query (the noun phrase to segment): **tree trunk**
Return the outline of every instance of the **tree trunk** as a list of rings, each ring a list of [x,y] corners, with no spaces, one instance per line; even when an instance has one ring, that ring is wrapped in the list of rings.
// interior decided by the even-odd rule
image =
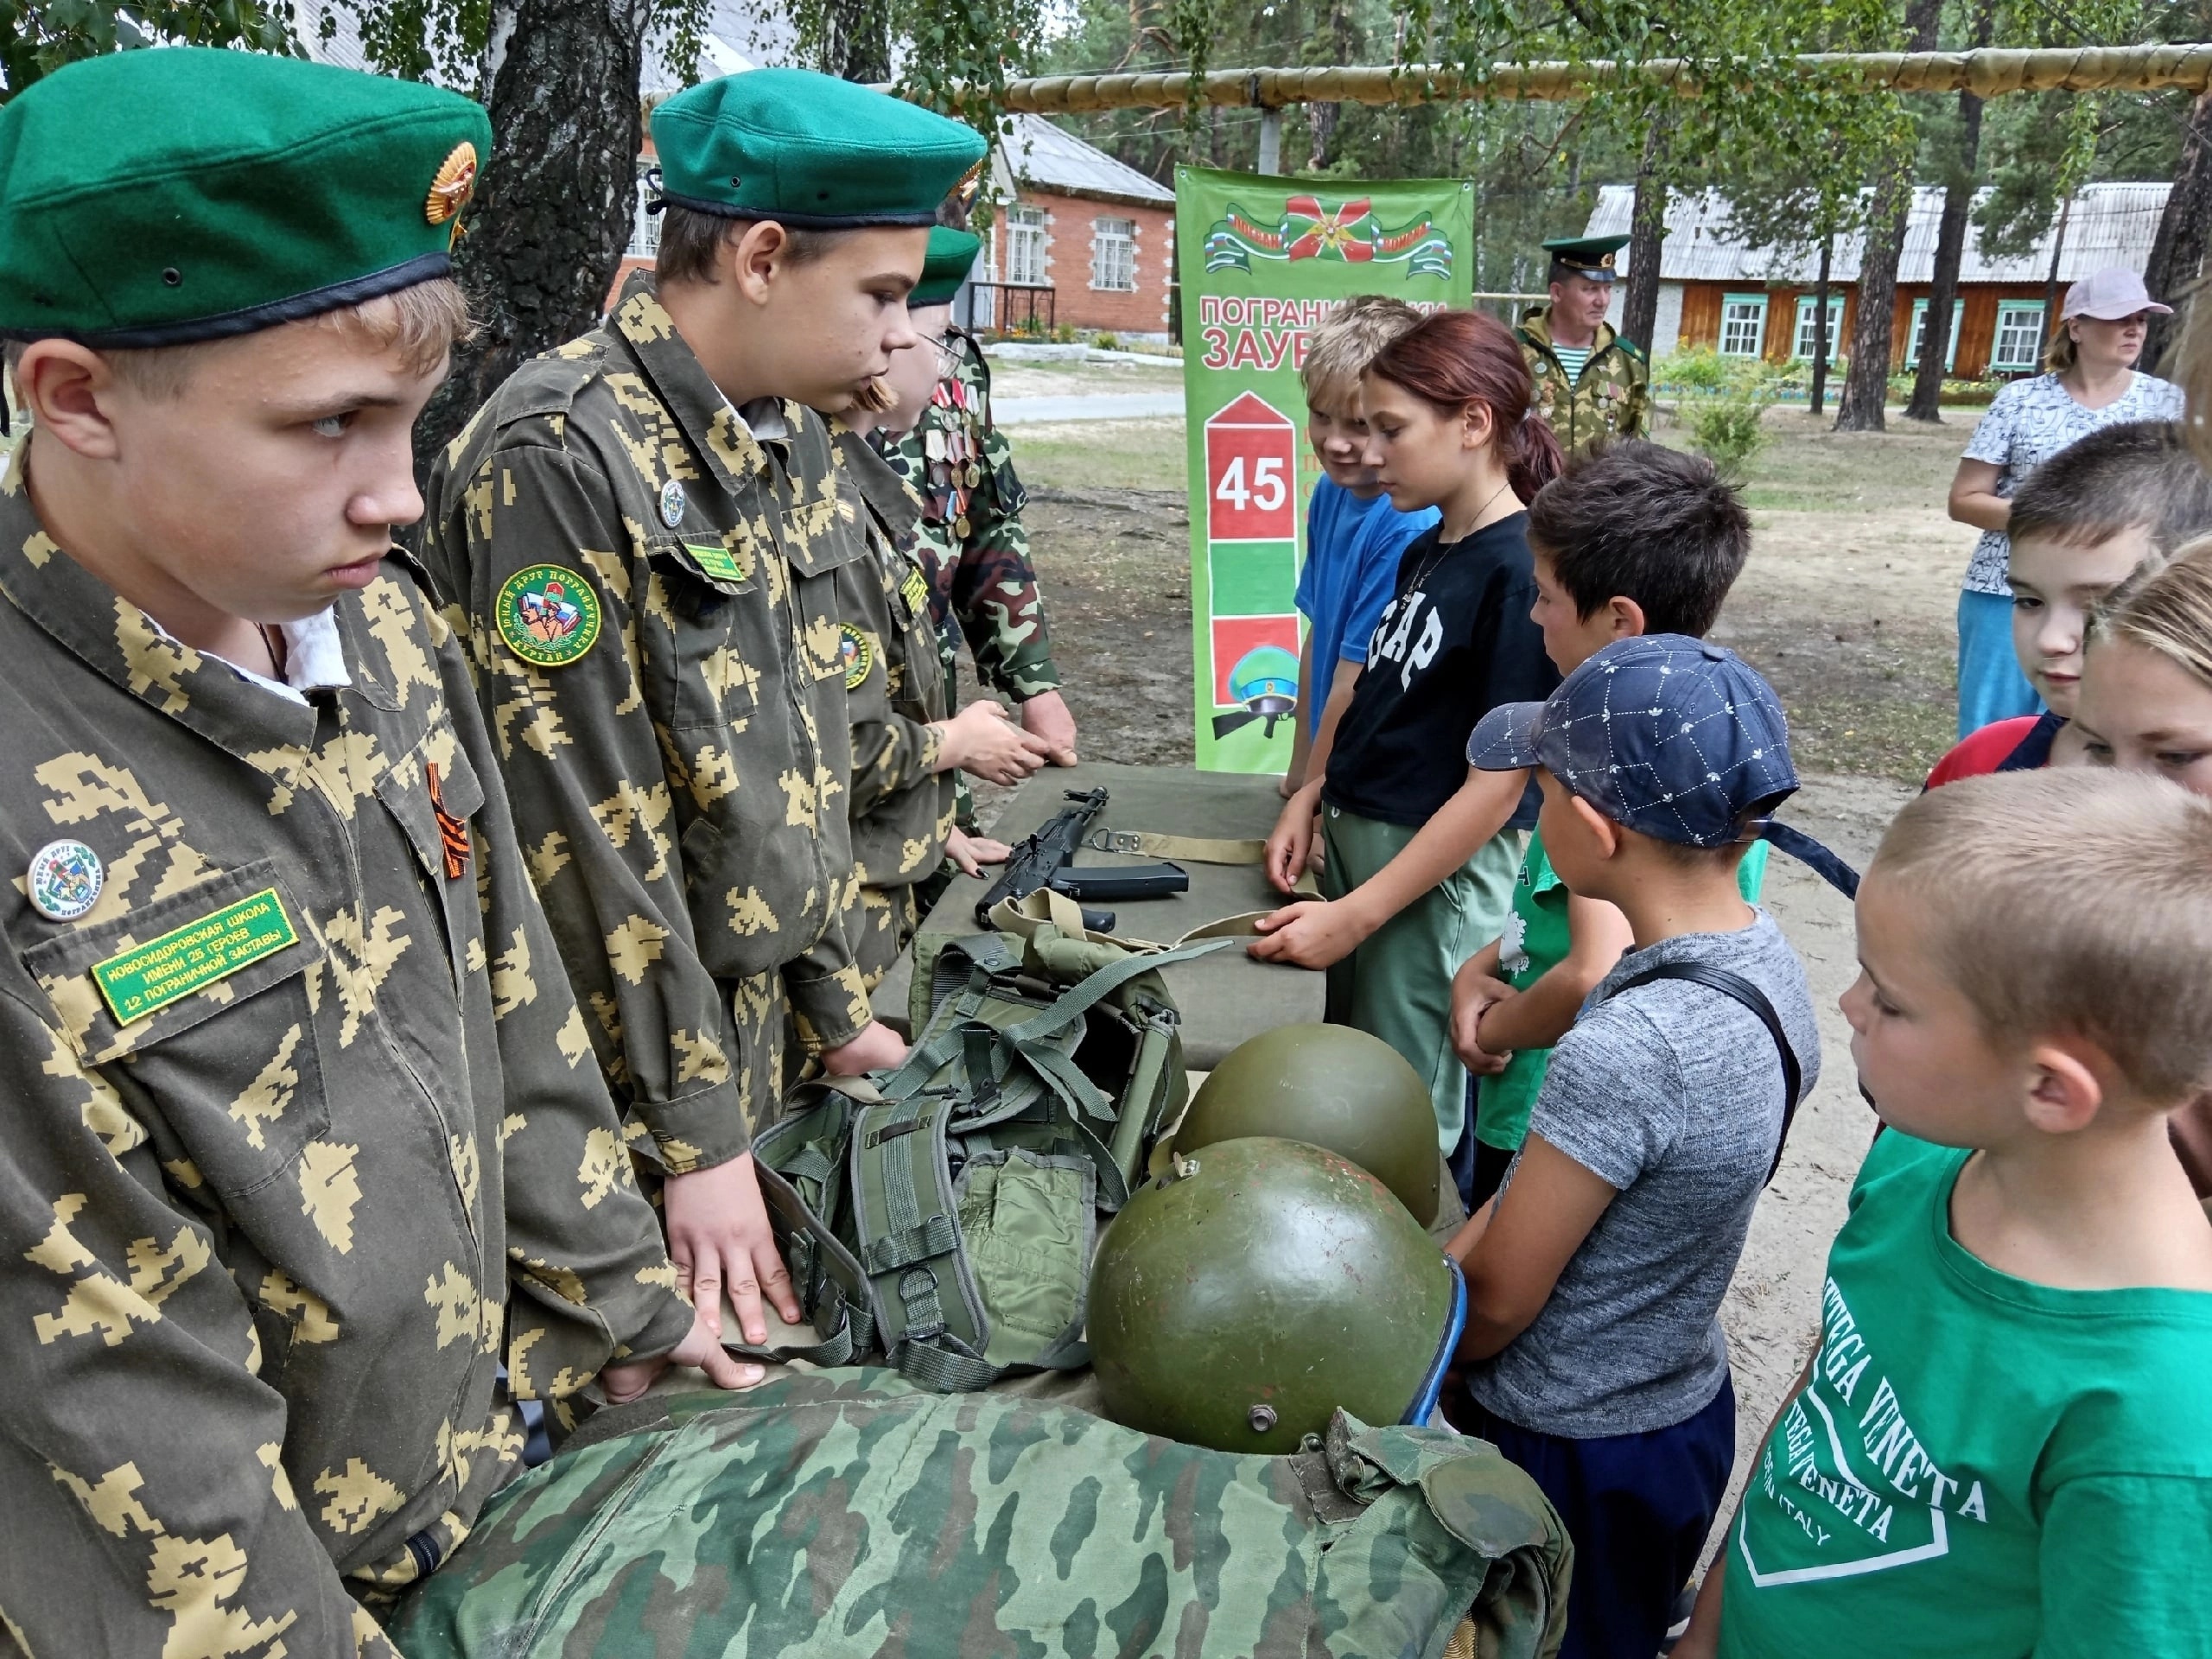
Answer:
[[[1815,417],[1823,412],[1830,346],[1827,327],[1828,300],[1831,285],[1834,236],[1823,238],[1815,289],[1815,345],[1809,392],[1809,410]]]
[[[1884,430],[1897,269],[1913,197],[1913,145],[1909,139],[1888,161],[1877,181],[1864,241],[1858,290],[1859,302],[1849,362],[1836,423],[1836,430]],[[1932,51],[1936,46],[1942,0],[1911,0],[1905,15],[1907,51]]]
[[[1946,184],[1921,353],[1905,418],[1932,423],[1941,422],[1941,393],[1951,347],[1951,327],[1965,238],[1979,174],[1979,149],[1984,100],[1967,89],[1959,92],[1961,137],[1956,165]],[[1986,3],[1977,7],[1974,41],[1975,48],[1987,47],[1993,35],[1993,11]]]
[[[2069,224],[2072,192],[2062,200],[2047,272],[2044,304],[2043,346],[2047,353],[2063,323],[2058,316],[2058,275]]]
[[[1636,179],[1626,289],[1623,302],[1621,334],[1649,355],[1655,334],[1667,197],[1666,168],[1668,145],[1665,124],[1656,118],[1646,135]]]
[[[886,0],[827,0],[821,20],[823,38],[816,67],[822,72],[850,80],[873,84],[888,82],[892,78],[889,7]]]
[[[459,277],[480,324],[475,339],[455,351],[451,373],[417,423],[416,454],[422,473],[498,385],[523,361],[589,329],[599,318],[632,226],[642,124],[639,89],[650,0],[519,0],[488,105],[496,143],[458,251]]]
[[[2212,92],[2194,99],[2184,119],[2179,160],[2145,272],[2145,284],[2153,297],[2177,307],[2172,318],[2152,316],[2141,364],[2146,371],[2158,372],[2169,348],[2181,338],[2195,298],[2192,289],[2200,274],[2207,249],[2208,230],[2212,230]]]

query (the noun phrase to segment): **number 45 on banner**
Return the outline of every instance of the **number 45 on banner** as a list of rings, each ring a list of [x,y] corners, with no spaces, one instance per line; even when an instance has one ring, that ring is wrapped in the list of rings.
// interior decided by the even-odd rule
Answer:
[[[1292,421],[1255,396],[1248,392],[1237,397],[1205,424],[1209,493],[1208,540],[1214,542],[1255,541],[1294,541],[1297,533],[1295,497],[1296,429]]]

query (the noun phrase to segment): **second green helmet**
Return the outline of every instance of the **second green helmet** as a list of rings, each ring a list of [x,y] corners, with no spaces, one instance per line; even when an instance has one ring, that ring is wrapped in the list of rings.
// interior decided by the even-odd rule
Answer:
[[[1322,1147],[1358,1165],[1388,1186],[1423,1228],[1434,1223],[1440,1200],[1441,1161],[1431,1096],[1410,1065],[1389,1044],[1368,1033],[1339,1024],[1278,1027],[1249,1039],[1230,1052],[1202,1084],[1174,1135],[1175,1152],[1183,1156],[1217,1142],[1248,1136],[1277,1136]]]

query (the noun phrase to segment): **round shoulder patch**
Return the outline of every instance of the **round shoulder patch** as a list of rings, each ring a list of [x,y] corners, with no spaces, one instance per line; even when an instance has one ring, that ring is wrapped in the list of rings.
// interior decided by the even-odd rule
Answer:
[[[844,685],[849,691],[855,690],[865,681],[873,665],[874,646],[863,631],[849,622],[840,622],[840,659],[844,668]]]
[[[502,639],[518,658],[538,667],[556,667],[572,663],[588,652],[599,637],[602,610],[594,591],[582,576],[567,567],[540,563],[517,571],[499,588],[494,605],[496,626]]]
[[[97,901],[104,887],[105,874],[101,861],[91,848],[79,840],[67,839],[49,842],[33,855],[24,883],[30,902],[40,915],[54,921],[73,921],[88,912]]]

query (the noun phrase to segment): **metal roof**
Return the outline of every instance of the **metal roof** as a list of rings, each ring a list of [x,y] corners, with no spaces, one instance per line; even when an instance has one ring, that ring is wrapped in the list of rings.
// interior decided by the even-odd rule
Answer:
[[[1817,275],[1817,250],[1781,250],[1748,244],[1731,233],[1726,200],[1717,192],[1669,194],[1661,256],[1661,280],[1810,283]],[[2069,283],[2118,264],[2140,273],[2145,269],[2170,187],[2166,182],[2119,182],[2087,185],[2071,200],[2057,280]],[[1982,255],[1977,229],[1969,219],[1959,280],[1976,283],[2040,283],[2048,277],[2056,220],[2025,256],[1999,259]],[[1939,188],[1916,188],[1900,261],[1899,283],[1932,282],[1934,256],[1944,194]],[[1604,186],[1588,222],[1586,235],[1620,234],[1630,229],[1634,190],[1629,186]],[[1857,232],[1837,239],[1830,280],[1848,283],[1858,279],[1864,237]],[[1619,267],[1625,274],[1629,255],[1624,249]]]
[[[1012,117],[1012,131],[1001,141],[1005,154],[1018,181],[1033,188],[1173,207],[1173,191],[1039,115],[1026,114]]]

